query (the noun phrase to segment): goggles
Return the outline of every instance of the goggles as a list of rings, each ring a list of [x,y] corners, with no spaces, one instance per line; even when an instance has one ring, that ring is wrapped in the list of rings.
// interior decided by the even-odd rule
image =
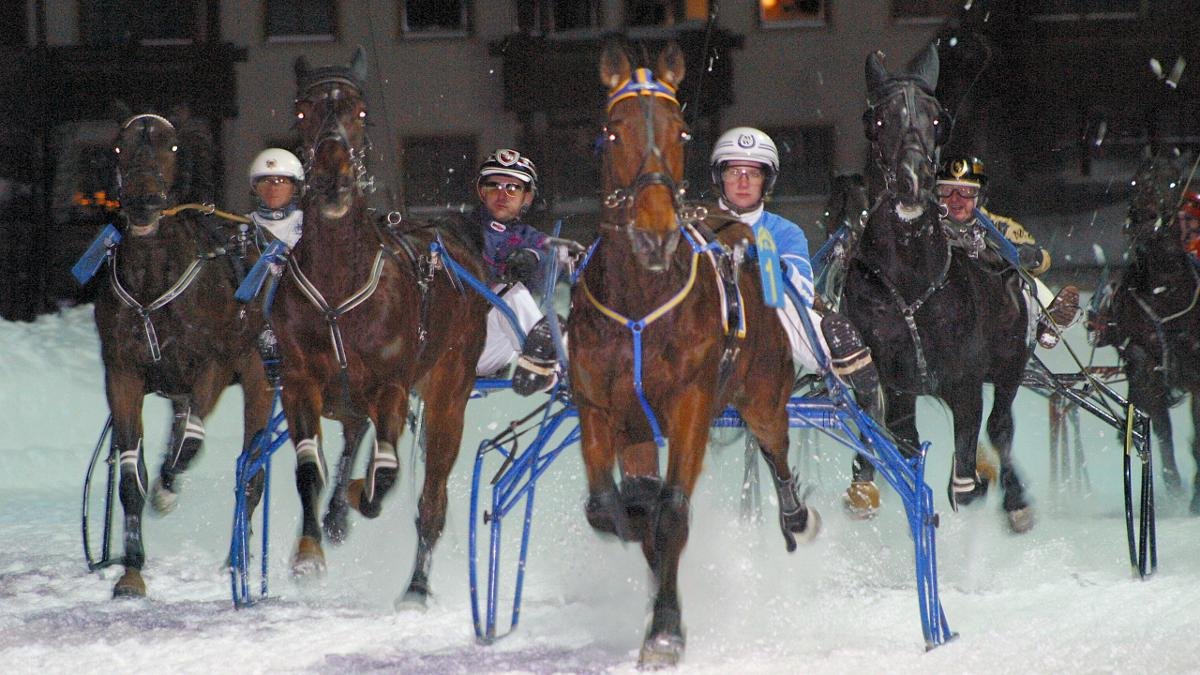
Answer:
[[[935,189],[939,198],[944,199],[950,198],[952,195],[957,194],[962,198],[967,199],[974,199],[978,197],[980,190],[979,186],[957,184],[939,183]]]
[[[257,179],[255,182],[259,184],[272,185],[281,185],[287,183],[293,183],[293,179],[286,176],[264,176]]]
[[[522,194],[525,189],[524,185],[517,183],[505,183],[485,182],[480,185],[480,189],[489,195],[498,191],[502,191],[509,196],[516,196]]]
[[[765,174],[761,169],[750,167],[745,167],[740,166],[736,167],[727,167],[721,171],[721,175],[724,180],[735,181],[745,178],[752,182],[758,182],[764,180]]]

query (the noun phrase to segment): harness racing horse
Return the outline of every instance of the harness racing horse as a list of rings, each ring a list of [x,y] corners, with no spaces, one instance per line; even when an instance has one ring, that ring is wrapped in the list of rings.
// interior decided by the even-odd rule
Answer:
[[[246,261],[234,258],[248,253],[246,232],[222,227],[207,216],[215,210],[194,205],[175,206],[176,158],[180,143],[172,123],[155,114],[139,114],[123,122],[116,144],[121,224],[120,243],[109,250],[109,286],[96,297],[95,313],[105,374],[106,395],[113,422],[113,453],[120,461],[119,497],[124,511],[124,573],[114,586],[114,597],[141,597],[147,592],[140,573],[145,561],[140,521],[148,490],[155,510],[166,513],[176,505],[179,477],[199,451],[204,437],[204,422],[226,387],[240,381],[244,397],[244,448],[265,424],[271,401],[255,340],[262,327],[261,314],[236,302],[233,296]],[[172,437],[158,478],[149,490],[143,454],[142,405],[147,393],[158,393],[171,399],[174,412]],[[257,477],[250,503],[256,505],[262,476]]]
[[[325,571],[318,501],[327,478],[319,424],[322,414],[341,421],[347,438],[325,522],[325,533],[336,543],[346,535],[348,506],[370,519],[378,516],[384,496],[395,484],[399,471],[397,447],[407,413],[410,391],[420,391],[425,401],[426,438],[425,479],[418,506],[416,563],[403,602],[425,604],[432,551],[445,523],[447,478],[459,451],[465,409],[485,335],[486,300],[458,286],[429,247],[444,234],[432,228],[413,228],[406,233],[380,226],[367,209],[364,188],[370,183],[365,164],[367,147],[363,85],[366,75],[365,51],[360,47],[350,66],[309,67],[302,56],[296,63],[297,86],[296,117],[304,147],[308,190],[303,198],[304,234],[288,258],[286,278],[280,283],[272,314],[284,366],[282,402],[297,455],[296,481],[303,509],[302,527],[291,569],[296,576]],[[374,425],[376,439],[364,479],[348,481],[356,449],[364,434],[366,418]],[[477,277],[482,277],[481,254],[448,237],[441,242],[453,257]]]
[[[1190,393],[1193,426],[1192,453],[1198,464],[1189,511],[1200,515],[1200,377],[1200,279],[1195,262],[1181,246],[1179,226],[1174,217],[1189,178],[1188,163],[1176,155],[1158,156],[1146,160],[1134,176],[1127,228],[1132,243],[1127,266],[1111,297],[1110,322],[1103,334],[1103,343],[1112,344],[1119,352],[1128,380],[1129,401],[1148,413],[1159,446],[1163,477],[1173,494],[1183,491],[1176,462],[1169,409]]]
[[[749,229],[732,218],[709,217],[682,203],[683,143],[689,136],[674,92],[685,73],[679,46],[670,43],[658,56],[656,70],[633,69],[621,44],[610,41],[601,54],[600,77],[609,94],[603,140],[604,208],[600,236],[574,288],[569,328],[570,381],[579,413],[589,495],[585,512],[593,529],[640,543],[656,582],[653,616],[641,649],[642,666],[674,665],[684,652],[684,638],[677,582],[679,561],[689,533],[689,500],[699,478],[713,417],[732,402],[748,424],[770,466],[780,501],[782,530],[789,550],[816,535],[821,518],[800,499],[787,461],[788,427],[786,405],[793,383],[793,368],[786,336],[774,313],[764,305],[757,270],[740,269],[729,248],[754,239]],[[744,337],[739,337],[737,310],[726,314],[722,299],[735,303],[741,284]],[[670,439],[665,480],[659,478],[657,448]],[[709,225],[720,228],[719,241],[702,235]],[[613,476],[619,461],[623,477],[619,486]]]
[[[939,146],[944,142],[949,120],[933,94],[937,79],[937,51],[930,45],[903,73],[889,74],[876,52],[867,57],[866,72],[869,106],[863,118],[871,156],[866,176],[872,209],[846,272],[842,309],[862,332],[876,362],[884,386],[886,426],[914,451],[919,447],[914,405],[918,395],[938,395],[953,412],[955,450],[948,493],[954,510],[985,495],[990,479],[977,473],[976,451],[982,418],[982,387],[986,381],[994,384],[994,399],[986,430],[999,459],[1004,508],[1013,531],[1023,532],[1033,526],[1033,514],[1010,456],[1015,427],[1011,408],[1033,345],[1025,330],[1027,311],[1015,270],[989,270],[952,244],[939,222],[939,208],[933,194]],[[855,462],[854,481],[872,480],[873,468],[865,462]]]

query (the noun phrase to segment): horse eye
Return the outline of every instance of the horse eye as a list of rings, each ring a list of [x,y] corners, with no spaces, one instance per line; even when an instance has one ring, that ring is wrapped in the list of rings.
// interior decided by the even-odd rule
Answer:
[[[120,154],[121,150],[122,149],[118,146],[116,147],[114,147],[114,153],[119,154]]]
[[[680,139],[684,142],[688,142],[692,140],[692,135],[688,131],[684,130],[680,132]]]
[[[297,114],[296,114],[298,119],[304,119],[305,117],[304,113],[302,112],[297,112]]]
[[[878,127],[883,127],[884,123],[882,119],[876,119],[875,124]]]
[[[171,150],[173,152],[177,151],[178,147],[177,145],[172,145]]]
[[[618,140],[618,136],[614,133],[609,132],[606,138],[609,143],[614,143]]]
[[[363,110],[358,113],[358,117],[361,118],[365,118],[367,114],[365,110]]]

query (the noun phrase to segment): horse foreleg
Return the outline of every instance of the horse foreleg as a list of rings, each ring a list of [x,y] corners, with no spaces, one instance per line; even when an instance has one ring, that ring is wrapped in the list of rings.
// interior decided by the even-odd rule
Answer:
[[[381,398],[376,416],[378,420],[375,440],[364,479],[352,481],[346,492],[350,504],[366,518],[376,518],[381,511],[383,499],[395,483],[399,474],[399,461],[396,447],[407,415],[409,400],[407,389],[391,388]]]
[[[619,534],[626,541],[643,541],[654,520],[663,483],[659,475],[658,448],[653,440],[626,444],[625,440],[615,440],[616,444],[621,447],[618,458],[621,472],[620,497],[625,523]],[[625,434],[617,434],[617,439],[625,439]]]
[[[643,550],[654,574],[656,589],[652,618],[640,652],[639,668],[674,667],[682,656],[685,644],[678,587],[678,569],[681,556],[689,535],[689,493],[679,484],[668,484],[663,487],[659,495],[653,532],[644,540]]]
[[[1018,381],[1002,384],[998,384],[994,387],[993,406],[988,418],[987,427],[988,438],[998,456],[1000,465],[999,480],[1004,492],[1003,507],[1007,515],[1010,527],[1014,532],[1021,533],[1030,530],[1034,523],[1034,514],[1028,503],[1024,487],[1021,482],[1012,459],[1012,448],[1015,431],[1015,425],[1012,408],[1018,389]]]
[[[954,455],[948,489],[948,496],[953,510],[957,511],[959,506],[966,505],[986,495],[989,483],[977,472],[977,458],[979,431],[982,424],[982,382],[967,382],[955,387],[948,387],[947,391],[953,391],[954,395],[943,395],[943,400],[952,411],[955,443]]]
[[[1153,434],[1158,443],[1163,478],[1170,493],[1176,495],[1182,493],[1182,485],[1174,454],[1173,432],[1169,415],[1168,399],[1170,394],[1163,380],[1163,375],[1156,370],[1156,365],[1152,357],[1142,347],[1135,345],[1126,349],[1124,355],[1127,362],[1128,390],[1129,400],[1149,415]]]
[[[321,544],[321,532],[318,522],[319,502],[320,494],[324,486],[326,473],[320,426],[321,396],[318,385],[310,379],[291,378],[287,381],[283,389],[283,404],[288,416],[289,433],[296,452],[296,484],[302,508],[301,523],[301,533],[292,562],[292,574],[298,577],[325,571],[325,560]]]
[[[466,406],[473,380],[473,363],[472,367],[436,368],[428,376],[428,382],[438,384],[425,387],[427,443],[425,476],[418,504],[417,530],[418,542],[412,575],[408,586],[402,597],[396,601],[397,609],[412,607],[424,608],[429,594],[429,579],[433,550],[444,528],[447,506],[447,484],[449,475],[459,453]],[[398,438],[401,416],[391,431]]]
[[[146,588],[140,572],[144,565],[145,557],[141,527],[141,518],[147,492],[148,478],[142,447],[143,430],[141,416],[143,395],[143,382],[137,377],[114,375],[110,373],[106,379],[107,396],[114,423],[112,442],[115,455],[119,458],[120,476],[118,492],[124,515],[124,573],[113,588],[113,598],[146,596]]]
[[[579,409],[581,436],[581,449],[588,480],[588,497],[585,507],[587,521],[598,532],[620,536],[629,530],[621,498],[613,473],[617,460],[617,435],[607,412],[593,405],[581,405]]]
[[[352,503],[349,497],[351,479],[350,478],[356,458],[368,425],[368,418],[356,418],[343,421],[343,450],[336,467],[334,485],[331,492],[327,510],[322,522],[326,536],[335,544],[343,543],[349,531],[348,513]]]
[[[151,488],[151,505],[157,513],[164,515],[174,510],[177,505],[180,488],[177,480],[180,474],[185,471],[201,447],[205,434],[203,420],[192,412],[190,400],[172,399],[172,429],[167,451],[160,469],[160,475]]]

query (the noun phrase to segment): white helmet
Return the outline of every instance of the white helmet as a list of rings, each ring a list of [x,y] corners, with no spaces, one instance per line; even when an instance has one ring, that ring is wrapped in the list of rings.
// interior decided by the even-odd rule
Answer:
[[[496,150],[486,158],[479,168],[477,182],[481,182],[484,177],[491,175],[502,175],[515,178],[526,183],[532,193],[536,194],[539,188],[537,170],[535,165],[528,157],[522,156],[517,150],[501,148]]]
[[[721,173],[725,163],[738,160],[756,162],[764,165],[767,174],[764,189],[764,196],[772,191],[779,169],[779,157],[775,144],[769,136],[760,130],[749,127],[734,127],[723,133],[715,142],[710,158],[711,178],[714,185],[722,187]]]
[[[287,150],[276,148],[269,148],[259,153],[253,161],[249,168],[248,175],[251,185],[260,178],[266,176],[285,176],[291,178],[299,184],[304,182],[304,172],[302,164],[296,156]]]

